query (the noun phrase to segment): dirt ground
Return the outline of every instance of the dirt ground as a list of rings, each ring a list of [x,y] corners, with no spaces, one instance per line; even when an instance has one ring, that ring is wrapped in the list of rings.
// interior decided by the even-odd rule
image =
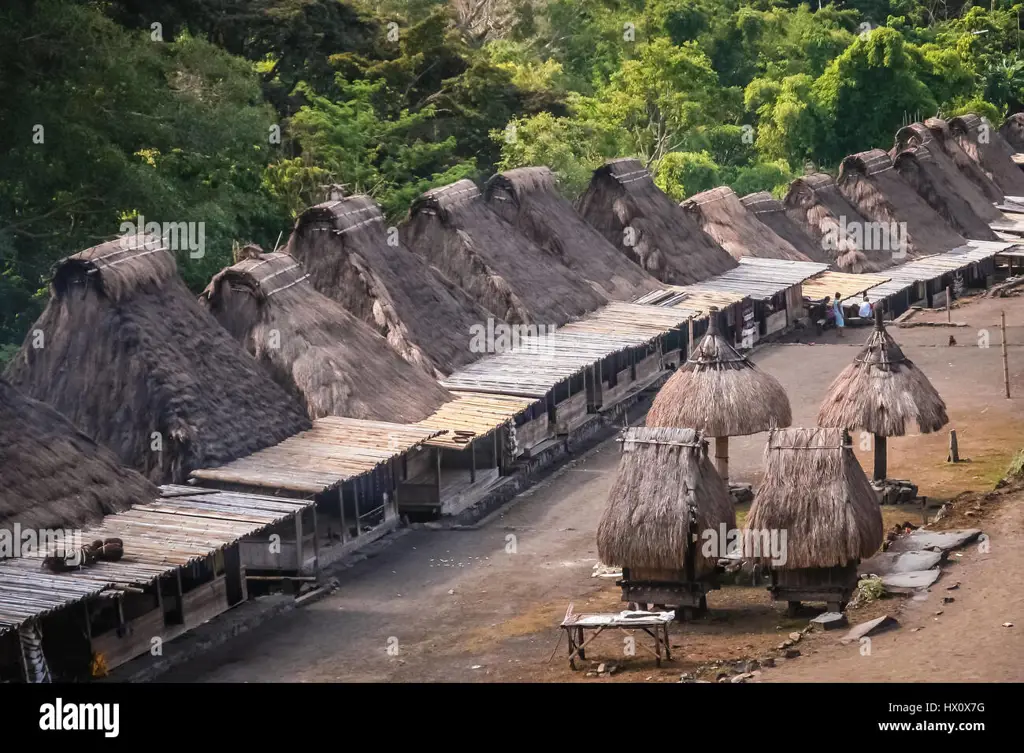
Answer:
[[[618,446],[610,440],[553,475],[472,530],[406,530],[386,541],[378,553],[343,572],[336,593],[275,620],[164,677],[169,682],[279,682],[283,681],[470,682],[677,682],[683,672],[713,681],[725,664],[773,655],[789,633],[804,628],[813,612],[789,619],[762,586],[725,586],[709,595],[709,617],[672,628],[673,660],[658,670],[642,651],[625,658],[623,635],[606,633],[588,647],[588,665],[604,662],[619,669],[596,679],[568,669],[566,644],[557,627],[571,601],[577,612],[624,609],[613,581],[591,577],[596,558],[595,532],[618,461]],[[839,646],[834,633],[808,634],[797,644],[802,655],[762,671],[759,681],[1022,680],[1021,652],[1024,551],[1018,542],[1024,525],[1024,494],[1002,495],[964,519],[986,530],[992,546],[987,554],[970,547],[952,562],[925,602],[888,598],[849,610],[851,624],[886,613],[898,614],[902,629],[874,638],[870,657],[862,657],[857,647]],[[1024,441],[1024,297],[973,301],[953,310],[952,318],[967,327],[892,328],[891,333],[944,396],[965,463],[946,464],[948,431],[889,440],[889,476],[912,479],[935,506],[961,493],[990,491]],[[853,359],[869,331],[849,328],[841,340],[833,331],[820,338],[798,335],[793,342],[766,346],[753,359],[787,387],[796,425],[811,425],[830,380]],[[731,480],[758,483],[765,435],[731,440]],[[1000,308],[1007,313],[1012,400],[1004,397],[998,326]],[[885,509],[886,524],[922,521],[919,506]],[[945,320],[945,312],[928,312],[914,320]],[[862,462],[870,471],[871,451],[857,451]]]

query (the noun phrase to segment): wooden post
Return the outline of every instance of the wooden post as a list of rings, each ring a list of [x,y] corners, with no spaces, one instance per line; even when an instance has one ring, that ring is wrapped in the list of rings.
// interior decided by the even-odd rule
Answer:
[[[441,494],[442,492],[441,477],[441,459],[442,449],[439,447],[435,447],[436,469],[436,482],[437,498],[439,506],[442,502]]]
[[[360,500],[361,496],[362,477],[360,476],[353,479],[354,499],[354,507],[356,531],[355,537],[357,538],[362,534],[361,527]]]
[[[1001,311],[1001,341],[1002,361],[1005,396],[1008,400],[1011,397],[1010,388],[1008,363],[1007,344],[1006,330],[1005,311]]]
[[[301,574],[303,562],[303,517],[304,509],[300,509],[296,514],[295,519],[296,551],[296,569],[298,574]]]
[[[471,469],[470,467],[471,475],[470,479],[471,483],[475,483],[476,477],[476,456],[475,449],[473,441],[470,441],[468,449],[470,453],[471,459]]]
[[[319,554],[320,550],[319,541],[319,531],[317,510],[315,500],[312,506],[313,526],[313,540],[314,562],[314,574],[319,581],[320,571],[320,565]]]
[[[348,540],[348,532],[345,511],[345,505],[344,492],[345,482],[343,481],[339,486],[338,490],[339,498],[339,506],[342,535],[342,545]]]
[[[874,434],[874,467],[873,480],[881,482],[885,481],[887,473],[887,452],[886,437]]]
[[[694,325],[693,318],[692,316],[688,318],[688,340],[685,355],[688,359],[692,351],[694,336]],[[681,357],[681,361],[685,359]]]
[[[729,437],[715,437],[715,446],[716,452],[715,456],[716,462],[716,467],[720,476],[728,488],[728,472]]]
[[[956,463],[960,461],[958,450],[958,443],[955,429],[949,431],[949,454],[948,452],[947,462]]]
[[[951,286],[946,286],[946,304],[947,322],[951,322],[951,302],[952,290]]]

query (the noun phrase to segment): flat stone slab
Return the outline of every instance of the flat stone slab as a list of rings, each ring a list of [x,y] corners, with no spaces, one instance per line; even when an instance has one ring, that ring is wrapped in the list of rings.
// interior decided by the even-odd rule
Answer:
[[[981,529],[964,529],[945,531],[929,531],[920,529],[897,539],[891,543],[888,549],[888,553],[897,553],[937,549],[943,551],[948,551],[961,547],[977,538],[981,533]]]
[[[840,612],[825,612],[812,619],[811,623],[819,626],[826,630],[832,630],[847,626],[848,622],[846,615]]]
[[[845,634],[840,640],[841,643],[846,644],[870,635],[874,635],[900,627],[898,621],[894,618],[888,615],[883,616],[857,625]]]
[[[941,572],[937,569],[900,573],[895,573],[881,577],[882,584],[889,593],[913,593],[927,588],[934,584],[940,576]]]
[[[918,551],[898,552],[888,551],[878,553],[861,563],[858,569],[858,575],[863,576],[872,575],[883,576],[894,574],[928,570],[939,564],[944,556],[943,552],[925,551]]]

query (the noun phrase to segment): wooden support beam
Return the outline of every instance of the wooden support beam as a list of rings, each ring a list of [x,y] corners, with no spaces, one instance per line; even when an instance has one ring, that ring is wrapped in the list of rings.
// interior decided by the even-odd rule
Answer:
[[[314,571],[315,576],[319,579],[320,571],[320,555],[319,534],[318,515],[315,501],[312,506],[313,528]]]
[[[295,516],[296,555],[296,570],[301,572],[304,560],[303,551],[303,516],[304,510],[299,510]]]
[[[874,465],[873,480],[880,482],[886,480],[887,470],[887,441],[886,437],[874,434]]]

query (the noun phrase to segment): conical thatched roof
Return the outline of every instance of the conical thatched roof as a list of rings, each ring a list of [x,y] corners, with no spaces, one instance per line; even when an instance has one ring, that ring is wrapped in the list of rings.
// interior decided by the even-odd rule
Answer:
[[[953,135],[964,151],[980,165],[992,178],[1004,194],[1016,196],[1024,195],[1024,172],[1012,160],[1013,149],[987,120],[974,114],[970,114],[950,119],[949,125]]]
[[[508,323],[529,323],[560,326],[602,306],[607,300],[586,281],[518,231],[486,205],[478,188],[468,179],[429,191],[417,198],[401,231],[405,243],[463,289],[483,307]]]
[[[774,377],[762,371],[728,344],[719,332],[716,312],[711,312],[708,331],[690,355],[659,391],[645,420],[648,427],[695,427],[707,435],[715,437],[740,436],[758,433],[774,427],[788,426],[792,420],[790,403],[784,389]]]
[[[818,241],[802,229],[786,212],[784,205],[767,191],[749,194],[740,201],[754,216],[758,221],[765,225],[812,261],[829,264],[834,263],[834,256],[822,247]]]
[[[407,360],[435,376],[447,375],[478,358],[468,347],[470,328],[492,316],[470,296],[401,242],[397,232],[387,227],[379,207],[368,196],[353,196],[320,204],[309,209],[300,216],[285,249],[303,265],[315,290],[339,303],[359,319],[371,325]]]
[[[617,250],[576,212],[572,205],[558,193],[555,173],[546,167],[523,167],[496,174],[487,183],[485,196],[489,206],[517,229],[559,261],[587,280],[605,297],[611,300],[631,301],[642,294],[660,287],[658,281]]]
[[[87,434],[115,451],[121,461],[159,483],[185,483],[191,470],[222,464],[279,442],[311,426],[297,401],[274,383],[244,349],[202,308],[176,273],[175,259],[158,239],[129,235],[68,257],[55,268],[48,304],[5,374],[14,386],[34,398],[49,403]],[[45,346],[36,347],[39,331]]]
[[[682,285],[693,284],[723,273],[738,266],[738,262],[705,233],[673,200],[656,186],[649,172],[636,159],[616,159],[595,170],[589,186],[577,205],[583,218],[622,253],[664,283]]]
[[[704,231],[737,260],[745,256],[802,261],[810,261],[809,257],[799,251],[787,241],[775,233],[766,225],[758,221],[727,185],[694,195],[681,203],[681,207],[691,215]]]
[[[989,173],[974,159],[967,154],[953,134],[948,122],[938,118],[930,118],[924,121],[924,125],[931,133],[944,152],[953,162],[963,175],[978,187],[989,201],[995,203],[1003,202],[1004,192],[997,184]]]
[[[844,566],[852,562],[872,556],[883,543],[883,523],[877,497],[841,429],[817,428],[789,428],[771,432],[765,452],[765,475],[746,520],[747,527],[752,531],[786,531],[786,562],[777,567],[787,570]]]
[[[398,355],[384,339],[337,303],[315,291],[299,263],[287,253],[270,253],[247,259],[221,271],[212,280],[200,298],[215,317],[252,354],[281,386],[300,397],[311,419],[331,415],[370,420],[384,420],[397,423],[414,423],[427,417],[452,397],[437,381]]]
[[[0,468],[3,472],[0,487],[0,529],[12,530],[14,523],[33,529],[76,529],[98,522],[104,515],[125,510],[137,503],[148,502],[160,496],[159,490],[139,474],[123,467],[113,453],[84,434],[50,406],[22,394],[0,378]]]
[[[896,171],[888,154],[882,150],[876,149],[847,156],[841,164],[837,184],[841,192],[862,215],[874,222],[886,225],[905,223],[907,233],[905,253],[911,255],[930,255],[955,249],[966,244],[966,240],[932,209]]]
[[[1007,117],[999,130],[1001,136],[1008,143],[1015,153],[1019,153],[1024,152],[1024,113],[1016,113]]]
[[[699,432],[685,428],[638,428],[627,429],[623,439],[623,454],[597,532],[598,551],[602,562],[608,565],[646,570],[680,571],[685,569],[688,549],[694,547],[694,576],[699,577],[715,568],[717,557],[705,558],[702,552],[702,540],[691,541],[691,523],[698,534],[707,530],[719,531],[723,523],[728,531],[735,528],[734,505],[725,484],[719,476],[707,454],[707,443]]]
[[[945,403],[927,378],[903,353],[901,349],[884,328],[881,310],[877,308],[875,326],[864,348],[852,363],[839,374],[830,386],[819,410],[817,423],[821,426],[848,429],[861,429],[880,436],[904,436],[913,424],[923,433],[935,432],[949,423]]]

